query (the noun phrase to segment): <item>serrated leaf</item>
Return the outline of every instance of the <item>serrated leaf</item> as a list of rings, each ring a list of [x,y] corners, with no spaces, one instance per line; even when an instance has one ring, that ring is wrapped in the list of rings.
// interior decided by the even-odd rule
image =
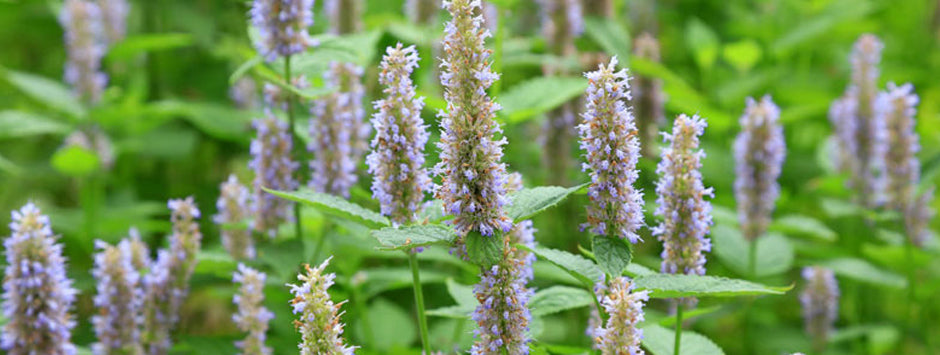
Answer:
[[[569,195],[579,190],[589,184],[585,184],[567,188],[552,186],[546,186],[529,188],[525,188],[509,195],[511,203],[507,208],[507,216],[515,222],[526,220],[556,205],[565,199]]]
[[[642,340],[642,345],[653,355],[675,355],[675,332],[659,325],[649,325],[642,328],[644,336]],[[683,330],[681,334],[680,343],[680,355],[723,355],[724,351],[708,338],[693,331],[687,330]]]
[[[564,251],[542,247],[530,248],[517,243],[517,247],[533,252],[540,259],[545,260],[561,268],[580,281],[587,287],[593,287],[595,283],[602,279],[604,273],[593,262],[580,256]]]
[[[501,260],[504,246],[503,238],[499,235],[489,236],[485,236],[475,231],[471,231],[464,238],[469,261],[482,267],[487,268],[497,263]]]
[[[593,294],[582,288],[577,288],[565,286],[553,286],[546,289],[537,291],[530,299],[528,305],[533,316],[543,316],[552,314],[567,310],[588,306],[594,303]]]
[[[498,112],[507,122],[512,123],[522,122],[558,107],[567,102],[582,95],[587,87],[587,80],[580,77],[543,76],[523,82],[512,87],[502,94],[498,100],[503,109]]]
[[[107,59],[112,60],[122,60],[132,58],[136,55],[148,52],[186,47],[193,44],[194,40],[190,34],[184,33],[148,33],[144,34],[134,34],[129,36],[109,49],[107,55]]]
[[[393,227],[388,227],[371,231],[372,236],[376,238],[383,247],[390,250],[406,250],[414,248],[440,244],[444,245],[451,244],[457,237],[452,228],[440,225],[414,225],[397,228]]]
[[[609,275],[621,275],[630,263],[632,258],[632,248],[623,240],[617,237],[601,236],[593,236],[592,248],[595,258],[600,268]]]
[[[72,145],[63,147],[55,152],[51,159],[51,164],[56,170],[65,175],[79,177],[89,175],[98,170],[100,163],[99,157],[92,151],[76,145]]]
[[[371,227],[386,227],[391,225],[387,218],[376,212],[333,195],[321,193],[306,189],[289,192],[273,190],[266,188],[262,188],[267,192],[286,199],[302,203],[313,207],[325,213],[339,217]]]
[[[720,261],[741,276],[750,276],[749,264],[750,242],[745,239],[739,230],[723,225],[716,225],[712,230],[711,235],[714,245],[713,251]],[[779,274],[788,271],[794,262],[794,251],[792,246],[786,238],[776,233],[768,233],[756,240],[757,250],[755,270],[756,276],[761,277]]]
[[[878,268],[867,261],[855,258],[839,258],[826,261],[819,265],[831,269],[836,275],[861,282],[879,286],[887,286],[895,288],[903,288],[907,287],[907,281],[903,276],[884,270]]]
[[[28,96],[54,110],[67,114],[73,118],[81,118],[85,116],[86,110],[82,104],[65,85],[58,81],[27,73],[12,71],[6,71],[6,78],[11,84]]]
[[[0,111],[0,139],[19,138],[45,134],[63,135],[67,133],[71,130],[70,126],[44,116],[28,112],[11,110]]]
[[[822,240],[831,242],[836,240],[838,237],[836,233],[822,222],[812,217],[800,215],[787,215],[774,220],[768,229],[786,234],[796,234],[807,235]]]
[[[634,278],[634,285],[637,290],[649,290],[651,298],[713,297],[733,297],[770,294],[782,294],[791,289],[793,286],[783,287],[773,287],[747,281],[722,277],[675,274],[656,274]]]

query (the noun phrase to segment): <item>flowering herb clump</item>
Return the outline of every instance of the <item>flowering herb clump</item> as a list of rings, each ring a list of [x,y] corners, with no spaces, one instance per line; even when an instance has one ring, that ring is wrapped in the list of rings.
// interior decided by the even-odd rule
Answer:
[[[65,81],[70,84],[76,96],[89,103],[97,103],[107,83],[107,77],[101,70],[101,61],[106,51],[106,47],[102,22],[102,11],[96,2],[81,0],[67,0],[63,5],[61,14],[59,19],[65,29],[65,38],[67,58],[65,69]]]
[[[330,261],[331,257],[315,268],[305,265],[306,272],[298,275],[299,285],[289,284],[290,292],[295,296],[292,301],[293,313],[299,316],[299,320],[294,321],[295,325],[302,336],[302,342],[299,346],[302,355],[344,355],[353,354],[356,348],[346,345],[342,337],[345,325],[339,320],[343,313],[338,311],[343,303],[334,304],[327,291],[334,284],[335,274],[323,272]]]
[[[299,167],[298,163],[291,158],[291,150],[294,142],[288,132],[288,124],[276,118],[271,112],[267,112],[265,117],[254,121],[252,125],[256,132],[256,138],[251,142],[250,151],[252,157],[248,165],[255,173],[252,189],[253,194],[251,198],[253,219],[250,228],[254,230],[266,233],[273,238],[276,234],[278,224],[291,218],[288,213],[292,203],[263,191],[263,187],[277,190],[290,191],[297,188],[297,183],[293,176],[294,171]]]
[[[223,246],[234,259],[253,259],[256,253],[254,242],[251,233],[252,231],[247,221],[250,215],[249,202],[250,193],[247,187],[241,184],[233,173],[226,181],[222,183],[220,189],[221,193],[216,205],[218,212],[213,218],[214,222],[220,225],[220,232]]]
[[[142,323],[143,292],[140,271],[134,267],[132,243],[128,238],[115,245],[109,245],[101,241],[96,241],[96,247],[99,251],[94,258],[95,266],[92,273],[97,282],[97,292],[94,298],[94,303],[99,313],[91,318],[99,341],[91,347],[96,354],[141,354],[143,350],[140,344],[140,327]]]
[[[769,96],[765,96],[758,102],[751,98],[747,99],[745,113],[740,120],[742,128],[734,143],[734,150],[736,179],[734,184],[739,223],[745,237],[749,240],[754,240],[763,234],[770,222],[775,202],[779,194],[779,185],[777,181],[780,175],[786,152],[783,130],[779,122],[779,109],[773,102]]]
[[[233,274],[233,282],[239,285],[238,293],[233,297],[233,303],[238,307],[238,312],[233,315],[233,320],[241,331],[248,333],[246,339],[234,343],[245,355],[271,355],[273,350],[265,345],[268,323],[274,318],[274,314],[263,306],[264,296],[263,290],[266,278],[266,274],[239,263],[237,271]]]
[[[251,20],[259,35],[259,41],[255,44],[257,49],[266,60],[270,62],[280,57],[301,53],[309,46],[316,45],[315,41],[311,39],[307,29],[312,26],[314,21],[312,8],[315,0],[254,0],[250,12]]]
[[[595,321],[595,327],[587,331],[593,338],[593,347],[605,355],[618,355],[622,354],[637,355],[645,354],[640,347],[640,343],[643,337],[643,330],[638,328],[638,324],[645,320],[643,309],[645,302],[649,300],[648,291],[633,291],[634,287],[631,281],[625,277],[614,277],[607,286],[602,282],[595,286],[596,297],[600,305],[609,316],[606,322],[602,324],[598,317]]]
[[[805,289],[799,296],[803,311],[806,332],[812,337],[818,349],[826,342],[838,315],[838,306],[840,291],[833,272],[828,269],[820,267],[805,267],[801,273],[807,283]]]
[[[310,130],[311,142],[308,148],[315,156],[310,162],[311,176],[309,184],[314,190],[348,198],[350,189],[358,180],[355,167],[365,151],[370,128],[364,121],[365,113],[362,107],[364,92],[362,82],[363,68],[350,63],[341,63],[333,62],[324,75],[324,81],[337,91],[315,102],[311,110]]]

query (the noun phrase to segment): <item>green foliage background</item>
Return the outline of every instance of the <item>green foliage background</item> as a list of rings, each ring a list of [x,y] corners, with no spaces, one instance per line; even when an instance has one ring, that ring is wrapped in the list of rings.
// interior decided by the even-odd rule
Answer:
[[[633,73],[663,77],[668,98],[667,115],[700,112],[710,123],[703,139],[707,157],[703,171],[706,185],[715,187],[715,250],[708,255],[708,274],[748,279],[771,285],[797,287],[781,296],[747,297],[732,301],[703,298],[691,329],[708,337],[729,354],[777,354],[810,350],[810,340],[803,332],[797,295],[802,286],[799,269],[808,265],[826,265],[836,270],[843,293],[837,332],[826,354],[930,354],[940,349],[940,247],[935,237],[926,249],[907,254],[896,215],[856,208],[843,186],[845,177],[834,173],[827,138],[831,131],[826,115],[830,102],[843,92],[850,73],[848,55],[855,38],[866,32],[877,34],[885,43],[880,84],[912,82],[921,98],[916,125],[921,137],[924,186],[940,184],[940,4],[936,1],[811,0],[725,1],[658,0],[655,14],[663,53],[663,65],[630,59],[630,0],[620,0],[615,20],[587,19],[585,35],[577,40],[579,51],[616,53]],[[211,223],[220,182],[231,172],[248,182],[249,121],[259,113],[237,110],[227,97],[232,74],[254,57],[246,22],[249,2],[234,0],[190,0],[132,1],[128,39],[111,50],[103,65],[111,80],[101,105],[86,110],[71,99],[61,81],[65,54],[57,14],[61,3],[54,0],[0,0],[0,193],[0,211],[10,211],[33,199],[48,213],[70,259],[69,275],[81,291],[74,341],[84,346],[95,340],[89,321],[95,282],[90,276],[92,240],[118,241],[132,225],[139,228],[152,246],[164,246],[169,227],[166,199],[193,195],[202,209],[203,250],[173,351],[196,354],[235,353],[232,341],[241,336],[230,321],[233,262],[221,249],[217,227]],[[313,246],[323,237],[339,276],[333,299],[351,299],[345,306],[349,342],[363,346],[361,353],[420,354],[407,261],[402,254],[376,250],[367,228],[308,209],[303,212],[307,233],[301,241],[291,237],[288,226],[277,240],[262,243],[258,265],[271,274],[266,305],[276,313],[269,340],[279,353],[291,353],[298,339],[291,326],[286,286],[303,262],[314,263]],[[537,138],[545,112],[584,87],[581,79],[537,82],[543,62],[552,60],[538,31],[537,4],[523,0],[499,2],[509,8],[500,55],[502,119],[509,142],[506,158],[511,170],[523,172],[527,187],[547,184]],[[747,274],[743,265],[746,249],[736,231],[731,148],[745,97],[771,94],[781,108],[788,150],[772,233],[761,240],[757,278]],[[326,61],[346,57],[366,66],[368,100],[377,99],[376,67],[385,47],[399,41],[418,44],[424,59],[417,81],[429,104],[423,115],[437,138],[435,110],[442,103],[429,57],[442,27],[422,28],[403,19],[401,1],[368,0],[363,20],[367,32],[341,38],[301,59],[300,72],[317,81]],[[476,268],[449,256],[443,247],[421,253],[426,298],[431,310],[467,304],[450,296],[476,281]],[[576,195],[534,219],[539,244],[576,253],[579,246],[590,249],[589,235],[579,232],[586,196]],[[572,301],[580,307],[536,317],[538,349],[560,354],[585,352],[590,342],[584,334],[589,304]],[[117,160],[106,170],[92,153],[61,149],[63,138],[75,129],[94,123],[113,139]],[[468,348],[472,323],[458,316],[430,318],[432,343],[436,349]],[[537,262],[535,287],[541,289],[579,283],[546,261]],[[635,253],[634,262],[658,271],[660,244],[644,230],[644,240]],[[652,212],[655,160],[641,160],[641,184]],[[363,173],[351,200],[375,208],[368,189],[370,178]],[[647,310],[651,324],[666,317],[668,303],[653,300]],[[313,34],[324,34],[327,21],[318,9]],[[585,175],[574,170],[568,174],[571,187],[587,180]],[[260,79],[264,69],[247,71]],[[438,150],[429,144],[431,163]]]

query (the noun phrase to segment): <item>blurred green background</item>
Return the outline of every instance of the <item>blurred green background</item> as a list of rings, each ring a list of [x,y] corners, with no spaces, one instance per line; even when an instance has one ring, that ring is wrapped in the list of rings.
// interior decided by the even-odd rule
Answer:
[[[715,252],[708,255],[708,274],[744,278],[736,254],[735,224],[731,146],[746,97],[770,94],[781,108],[788,150],[774,223],[757,281],[772,285],[796,285],[787,295],[722,303],[703,300],[699,307],[708,311],[688,327],[709,337],[729,354],[777,354],[809,350],[811,340],[803,333],[797,294],[801,289],[800,266],[824,264],[835,269],[844,294],[835,336],[827,354],[928,354],[940,351],[940,307],[934,298],[940,291],[940,248],[935,238],[912,257],[904,255],[902,230],[889,217],[867,226],[873,212],[852,205],[842,177],[832,168],[828,107],[843,91],[850,75],[849,51],[860,34],[875,33],[885,42],[879,84],[912,82],[921,100],[917,116],[924,186],[940,183],[940,1],[801,0],[744,1],[619,0],[612,19],[589,18],[576,44],[580,53],[603,51],[617,56],[634,75],[650,75],[664,79],[667,118],[680,113],[701,113],[709,123],[702,144],[708,155],[703,171],[706,185],[715,187]],[[162,246],[169,227],[166,199],[193,195],[202,210],[203,252],[178,332],[175,352],[198,354],[235,353],[231,342],[241,336],[230,320],[234,262],[221,251],[217,227],[211,223],[220,184],[230,172],[249,182],[253,174],[247,169],[250,120],[260,113],[237,108],[229,98],[232,73],[256,56],[247,31],[248,2],[236,0],[183,0],[133,1],[126,40],[112,48],[102,64],[110,79],[101,105],[86,109],[77,105],[61,82],[65,58],[62,29],[57,20],[60,0],[0,0],[0,211],[10,211],[33,199],[52,219],[54,229],[63,238],[72,276],[82,293],[76,306],[80,322],[73,339],[83,346],[95,341],[90,322],[94,281],[90,276],[92,239],[117,241],[136,225],[153,247]],[[292,329],[286,286],[302,262],[314,263],[311,246],[321,237],[335,258],[331,269],[340,275],[333,299],[352,299],[344,306],[350,343],[363,346],[361,353],[420,353],[405,256],[375,251],[365,228],[304,210],[308,234],[300,241],[286,234],[271,242],[262,242],[258,266],[270,273],[266,305],[276,313],[269,340],[279,353],[292,353],[298,337]],[[432,127],[432,143],[438,135],[435,114],[441,100],[430,58],[447,14],[431,27],[407,23],[398,0],[367,0],[362,20],[365,32],[342,38],[340,45],[313,56],[300,72],[317,81],[324,62],[343,52],[366,67],[367,101],[377,99],[376,67],[386,45],[418,43],[423,59],[417,82],[421,92],[430,95],[424,117]],[[542,64],[559,58],[550,55],[539,31],[538,5],[529,0],[502,1],[506,15],[497,56],[502,74],[500,102],[557,90],[527,91],[520,85],[542,75]],[[501,115],[508,140],[506,158],[511,170],[522,172],[527,186],[545,185],[549,178],[538,142],[544,110],[534,115]],[[538,243],[571,251],[590,244],[587,234],[578,231],[587,198],[578,196],[535,219]],[[445,279],[469,285],[477,281],[474,268],[449,256],[445,249],[422,253],[426,298],[431,309],[452,305]],[[588,310],[582,308],[538,318],[538,341],[558,353],[580,353],[590,346],[584,334]],[[662,65],[630,59],[630,40],[637,32],[636,9],[651,5],[662,48]],[[77,128],[98,126],[113,142],[113,165],[89,152],[63,149],[65,138]],[[470,321],[441,317],[430,318],[432,342],[438,350],[468,349]],[[658,270],[660,245],[646,230],[635,261]],[[561,271],[541,262],[536,265],[536,288],[572,281]],[[641,184],[652,212],[655,159],[641,160]],[[375,207],[368,191],[370,180],[363,167],[352,201]],[[324,34],[327,22],[318,1],[313,34]],[[667,311],[667,304],[653,301],[647,310],[653,319]],[[588,180],[584,173],[567,172],[570,186]],[[436,162],[437,148],[428,146],[429,161]],[[911,271],[917,288],[906,287]],[[588,70],[575,60],[575,71]]]

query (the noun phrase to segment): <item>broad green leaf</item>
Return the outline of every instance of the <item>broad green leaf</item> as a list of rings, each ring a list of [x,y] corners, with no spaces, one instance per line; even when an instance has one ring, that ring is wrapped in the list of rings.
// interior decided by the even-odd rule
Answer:
[[[449,306],[432,309],[426,311],[426,315],[430,316],[446,318],[463,319],[469,317],[476,307],[475,305],[458,304],[454,306]]]
[[[762,48],[753,40],[748,39],[736,42],[725,45],[722,52],[724,60],[730,64],[740,72],[746,72],[753,68],[756,63],[761,59],[762,53]]]
[[[503,238],[499,235],[485,236],[476,231],[472,231],[464,237],[467,252],[467,256],[470,262],[482,266],[486,268],[497,263],[501,260],[504,246]]]
[[[580,256],[564,251],[537,246],[533,249],[529,248],[524,245],[517,245],[517,247],[533,252],[540,259],[545,260],[561,268],[580,281],[586,286],[593,287],[595,283],[602,279],[604,273],[593,262]]]
[[[68,115],[72,118],[83,118],[86,113],[86,109],[82,104],[66,86],[58,81],[27,73],[8,70],[6,73],[6,77],[9,82],[25,94],[35,100],[44,104],[50,108]]]
[[[503,109],[498,112],[504,117],[506,122],[514,123],[521,122],[551,110],[583,94],[587,86],[587,80],[579,77],[542,76],[516,85],[510,88],[500,96],[499,101]]]
[[[372,230],[371,234],[376,238],[383,247],[392,250],[408,250],[417,247],[423,247],[437,244],[448,245],[452,243],[457,236],[451,227],[439,225],[414,225],[397,228],[395,227],[387,227],[380,229]]]
[[[280,191],[263,188],[267,192],[273,194],[279,197],[298,202],[311,206],[325,213],[339,217],[374,228],[391,226],[387,218],[376,212],[333,195],[317,192],[307,189],[303,189],[291,192]]]
[[[613,19],[609,19],[597,17],[588,17],[584,19],[584,33],[600,46],[605,52],[616,56],[620,59],[622,64],[626,66],[627,60],[631,60],[631,50],[632,44],[630,35],[626,28],[622,23]]]
[[[632,277],[637,277],[641,276],[657,274],[658,272],[636,263],[630,263],[625,270],[625,274]]]
[[[38,114],[22,111],[6,110],[8,111],[0,111],[0,139],[18,138],[46,134],[63,135],[71,131],[71,127],[68,125]]]
[[[100,161],[97,155],[92,151],[76,145],[70,145],[57,150],[51,159],[51,165],[59,172],[66,175],[76,177],[80,177],[89,175],[97,171],[100,165]]]
[[[599,267],[609,275],[621,275],[630,263],[632,258],[632,247],[623,240],[617,237],[601,236],[593,236],[592,248],[594,255]]]
[[[675,355],[675,333],[674,331],[659,325],[649,325],[642,328],[644,335],[642,342],[643,347],[647,349],[653,355]],[[723,355],[724,351],[708,338],[691,330],[683,330],[681,334],[680,343],[680,355]]]
[[[768,229],[789,235],[794,234],[798,234],[810,236],[817,239],[831,242],[836,240],[838,237],[836,233],[822,222],[812,217],[801,215],[787,215],[774,220]]]
[[[372,341],[371,348],[381,353],[385,353],[394,348],[403,348],[409,346],[416,340],[417,336],[416,326],[414,317],[395,303],[382,299],[376,299],[368,308],[369,320],[371,324]],[[363,327],[365,325],[361,322],[355,322],[356,333],[359,335],[358,339],[366,339],[363,336]]]
[[[190,46],[195,42],[190,34],[184,33],[147,33],[145,34],[134,34],[129,36],[109,49],[107,55],[107,60],[123,60],[130,59],[137,55],[148,52],[173,49]]]
[[[231,278],[233,273],[237,270],[238,261],[234,260],[226,251],[218,250],[200,250],[197,254],[197,263],[194,272],[198,274],[207,274],[222,278]]]
[[[709,26],[697,18],[693,18],[687,23],[685,35],[686,43],[689,48],[693,53],[693,57],[700,68],[707,70],[711,69],[719,53],[719,49],[721,45],[717,36]]]
[[[11,175],[18,175],[22,173],[23,169],[13,162],[6,158],[0,155],[0,172],[4,172]]]
[[[585,289],[565,286],[553,286],[546,289],[537,291],[530,299],[528,304],[533,316],[544,316],[571,309],[583,307],[593,304],[593,295]]]
[[[463,285],[455,281],[451,278],[448,278],[445,283],[449,295],[460,305],[468,305],[475,306],[478,302],[473,292],[473,285]]]
[[[247,141],[246,135],[249,130],[252,113],[241,110],[237,110],[225,105],[199,102],[190,102],[175,100],[165,100],[148,104],[147,109],[151,114],[177,116],[189,122],[206,134],[217,138],[235,141]]]
[[[733,297],[770,294],[783,294],[793,286],[781,287],[773,287],[742,280],[722,277],[675,274],[655,274],[653,275],[641,276],[634,279],[634,285],[637,290],[649,290],[651,298],[711,297]]]
[[[363,297],[367,298],[371,298],[387,291],[401,289],[409,289],[413,287],[412,273],[410,268],[404,267],[381,267],[360,271],[361,281]],[[429,269],[421,269],[420,272],[422,284],[438,284],[443,282],[448,278],[447,274],[441,271]]]
[[[587,185],[585,184],[568,188],[549,186],[525,188],[509,195],[511,203],[507,208],[507,215],[515,222],[526,220],[556,205],[565,199],[569,195]]]
[[[811,40],[831,33],[833,28],[839,24],[844,22],[848,22],[862,18],[870,12],[874,10],[874,6],[868,1],[845,0],[829,2],[831,5],[823,12],[816,16],[806,16],[806,19],[801,23],[791,26],[791,31],[777,38],[772,46],[772,52],[778,56],[788,53],[796,47],[803,43]]]
[[[233,85],[240,79],[250,71],[251,71],[257,66],[264,62],[264,58],[260,55],[257,55],[248,60],[243,63],[230,75],[229,80],[229,84]]]
[[[903,288],[907,287],[907,281],[903,276],[884,270],[880,269],[868,262],[857,258],[839,258],[826,261],[819,265],[831,269],[836,275],[855,280],[859,282],[871,284],[877,286],[886,286],[896,288]]]
[[[642,75],[663,80],[663,89],[669,99],[666,103],[668,110],[676,112],[697,113],[708,120],[710,132],[722,132],[737,126],[731,124],[737,120],[723,110],[715,107],[701,94],[686,82],[683,77],[673,72],[662,64],[638,57],[633,57],[630,63],[630,68],[634,75]]]
[[[879,354],[890,353],[890,349],[894,348],[897,342],[900,338],[900,331],[894,326],[886,324],[865,324],[861,325],[855,325],[844,328],[836,329],[829,338],[829,344],[836,344],[848,342],[860,338],[867,338],[869,349],[869,354]]]
[[[741,276],[750,276],[749,264],[750,242],[745,239],[739,230],[723,225],[716,225],[712,230],[711,235],[714,245],[713,251],[720,261]],[[779,274],[788,271],[794,262],[794,251],[792,246],[786,238],[776,233],[768,233],[756,239],[757,249],[755,271],[757,277],[761,277]]]
[[[715,312],[722,308],[721,304],[709,307],[697,307],[693,309],[689,310],[684,310],[683,315],[683,319],[686,320],[705,315]],[[670,327],[675,325],[676,319],[675,314],[661,318],[656,321],[657,324],[666,327]]]
[[[841,218],[859,216],[864,215],[864,209],[858,205],[842,200],[827,198],[823,198],[820,203],[823,211],[831,218]]]

